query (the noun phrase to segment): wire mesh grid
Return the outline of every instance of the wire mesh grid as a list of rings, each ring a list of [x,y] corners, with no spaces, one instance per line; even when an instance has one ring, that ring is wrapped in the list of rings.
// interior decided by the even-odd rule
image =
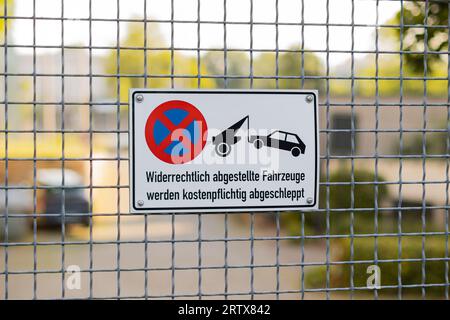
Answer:
[[[0,295],[5,299],[69,298],[291,298],[360,298],[397,297],[449,298],[449,148],[450,92],[447,79],[450,73],[448,40],[450,20],[447,1],[375,0],[352,0],[340,2],[346,14],[341,20],[335,18],[336,0],[323,0],[318,10],[308,8],[315,0],[270,1],[270,18],[258,18],[260,1],[214,0],[215,18],[202,16],[208,1],[196,0],[188,2],[195,9],[184,15],[180,1],[84,1],[86,15],[74,17],[67,8],[73,0],[48,1],[59,10],[58,15],[46,13],[35,0],[26,15],[14,10],[14,1],[3,1],[1,10],[2,52],[1,177]],[[127,94],[129,87],[320,88],[321,156],[320,210],[313,212],[130,215],[128,211]],[[69,25],[74,23],[86,35],[81,44],[67,43]],[[381,284],[368,288],[368,266],[380,267]],[[192,28],[192,46],[180,44],[176,31]],[[205,29],[221,40],[219,47],[201,42]],[[396,7],[396,20],[379,20],[385,6]],[[346,31],[348,46],[334,46],[337,29]],[[295,19],[284,19],[285,5],[295,3]],[[346,152],[334,150],[333,139],[349,141]],[[255,33],[274,38],[272,46],[261,46]],[[121,14],[126,6],[137,6],[139,14],[132,17]],[[114,15],[95,14],[97,7],[113,6]],[[362,6],[370,6],[374,20],[359,16]],[[369,46],[361,46],[361,30],[370,30]],[[279,43],[287,29],[291,30],[291,47]],[[76,270],[81,274],[80,288],[69,287]],[[348,127],[335,126],[336,115],[347,116]],[[32,36],[27,42],[15,37],[21,27]],[[100,25],[114,40],[113,44],[101,41]],[[323,38],[323,47],[307,43],[308,36]],[[164,42],[154,36],[156,26],[167,31]],[[52,194],[59,210],[47,211]],[[422,41],[422,46],[411,46],[412,34]],[[155,18],[160,7],[168,8],[166,16]],[[239,9],[248,15],[244,20],[233,17]],[[74,198],[85,200],[74,209]],[[73,183],[73,174],[81,177],[79,184]],[[241,36],[246,40],[238,44],[232,39]],[[396,40],[386,45],[389,34]],[[45,23],[50,26],[46,33],[41,29]],[[16,237],[25,224],[27,231]]]

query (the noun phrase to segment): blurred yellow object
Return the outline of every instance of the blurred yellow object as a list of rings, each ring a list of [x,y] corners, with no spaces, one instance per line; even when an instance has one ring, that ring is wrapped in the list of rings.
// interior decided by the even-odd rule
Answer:
[[[66,158],[72,158],[89,157],[89,148],[87,143],[83,143],[83,140],[77,137],[66,135],[64,138],[64,153],[63,150],[63,139],[61,134],[38,134],[36,138],[36,158],[51,159],[59,159],[63,157]],[[7,154],[8,158],[21,159],[35,158],[34,151],[35,149],[33,137],[30,133],[27,138],[8,136],[8,149]],[[5,159],[6,147],[5,138],[4,136],[0,138],[0,157]]]
[[[63,150],[63,140],[61,134],[38,134],[36,137],[36,148],[35,147],[32,134],[24,134],[19,137],[12,134],[8,134],[8,148],[7,152],[8,164],[8,184],[23,184],[32,183],[34,166],[38,169],[47,168],[62,168],[62,158],[64,154],[64,168],[75,170],[78,173],[84,178],[88,161],[81,160],[89,157],[89,144],[83,141],[83,139],[74,135],[66,134],[64,138],[64,153]],[[5,135],[0,138],[0,185],[6,183],[6,165],[5,156],[6,152]],[[37,150],[35,155],[34,150]]]

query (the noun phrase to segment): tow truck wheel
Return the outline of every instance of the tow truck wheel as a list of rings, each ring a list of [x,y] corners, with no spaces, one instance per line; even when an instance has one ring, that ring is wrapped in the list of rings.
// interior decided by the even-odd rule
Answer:
[[[231,152],[231,146],[228,144],[224,142],[220,142],[222,143],[217,144],[215,148],[216,153],[220,156],[225,157]]]
[[[296,147],[295,147],[291,149],[291,152],[294,157],[296,157],[300,155],[300,149]]]
[[[262,140],[260,139],[258,139],[254,141],[254,145],[256,149],[260,149],[264,144]]]

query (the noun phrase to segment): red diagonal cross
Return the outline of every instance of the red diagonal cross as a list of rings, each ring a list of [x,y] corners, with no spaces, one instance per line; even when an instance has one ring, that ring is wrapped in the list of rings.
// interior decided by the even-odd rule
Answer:
[[[158,146],[159,150],[163,151],[174,141],[171,139],[175,130],[181,130],[180,135],[180,141],[186,149],[190,152],[192,148],[191,147],[191,143],[188,142],[189,138],[185,135],[184,131],[191,122],[195,120],[194,116],[189,113],[178,125],[174,125],[170,119],[162,112],[158,118],[163,124],[171,132]]]

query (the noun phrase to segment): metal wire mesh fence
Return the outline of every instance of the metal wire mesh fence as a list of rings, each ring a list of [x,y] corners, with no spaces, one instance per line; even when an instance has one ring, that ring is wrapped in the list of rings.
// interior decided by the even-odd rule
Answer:
[[[0,295],[4,298],[281,298],[449,298],[449,137],[450,103],[448,49],[449,26],[448,1],[374,0],[175,1],[151,0],[130,1],[66,0],[25,2],[4,0],[0,12],[1,51],[0,178]],[[227,213],[219,214],[128,214],[128,89],[133,87],[188,88],[318,88],[320,93],[321,157],[320,210],[313,212]],[[374,272],[382,278],[372,286]]]

